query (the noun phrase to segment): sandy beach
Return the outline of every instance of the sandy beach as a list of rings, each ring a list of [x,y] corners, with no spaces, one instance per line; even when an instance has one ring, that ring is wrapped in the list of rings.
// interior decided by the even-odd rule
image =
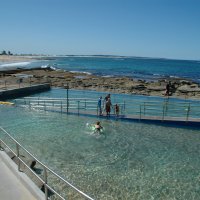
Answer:
[[[12,62],[16,62],[25,61],[29,61],[35,59],[33,56],[22,56],[8,55],[0,55],[0,62],[9,62],[7,63]]]

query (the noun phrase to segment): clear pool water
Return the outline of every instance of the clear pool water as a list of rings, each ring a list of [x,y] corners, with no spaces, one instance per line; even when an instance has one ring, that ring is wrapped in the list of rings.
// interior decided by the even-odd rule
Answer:
[[[175,98],[169,97],[171,98],[163,97],[149,96],[139,95],[119,94],[111,93],[111,101],[114,106],[117,102],[120,106],[120,113],[127,115],[140,115],[140,108],[143,116],[163,116],[163,108],[165,107],[165,116],[175,117],[179,117],[186,120],[188,114],[188,119],[193,118],[200,118],[200,101],[198,100]],[[108,94],[104,92],[99,92],[83,90],[69,90],[69,98],[91,98],[95,101],[96,99],[96,106],[97,106],[98,97],[102,96],[104,100],[104,97]],[[58,89],[53,89],[47,92],[41,93],[32,96],[42,97],[57,98],[67,98],[67,93],[66,89],[60,89],[56,88]],[[114,113],[113,109],[111,109],[111,113]],[[189,113],[187,112],[189,108]]]
[[[196,129],[161,126],[134,122],[125,122],[106,119],[101,119],[102,126],[106,129],[102,135],[93,134],[86,124],[93,124],[98,119],[82,116],[76,116],[57,113],[33,110],[27,108],[11,107],[0,105],[0,124],[30,151],[51,168],[71,182],[76,186],[95,199],[107,200],[126,199],[130,200],[135,199],[141,200],[158,199],[168,200],[171,199],[189,199],[200,200],[200,131]]]

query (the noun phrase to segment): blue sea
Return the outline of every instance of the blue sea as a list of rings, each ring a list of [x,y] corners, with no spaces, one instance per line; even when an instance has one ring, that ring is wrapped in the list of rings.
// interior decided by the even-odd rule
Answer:
[[[57,70],[61,69],[69,71],[78,72],[76,71],[101,76],[126,76],[138,79],[153,80],[161,78],[176,77],[187,78],[200,83],[200,61],[190,60],[178,60],[166,59],[150,58],[134,57],[112,56],[72,56],[60,57],[56,57],[49,57],[43,60],[36,60],[31,62],[9,63],[0,63],[0,69],[19,67],[25,68],[40,67],[44,68],[48,66],[52,68]]]

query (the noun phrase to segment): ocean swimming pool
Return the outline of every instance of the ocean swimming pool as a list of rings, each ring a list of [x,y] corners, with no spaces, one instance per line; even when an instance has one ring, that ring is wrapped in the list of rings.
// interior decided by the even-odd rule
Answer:
[[[200,117],[200,101],[197,99],[189,99],[185,98],[185,99],[170,97],[171,98],[166,97],[162,97],[150,96],[139,95],[121,94],[111,93],[111,99],[113,108],[116,103],[119,105],[120,115],[123,115],[129,118],[136,116],[139,118],[141,115],[141,118],[148,116],[158,116],[162,118],[173,117],[177,117],[183,121],[199,119]],[[99,97],[102,96],[102,105],[104,97],[109,93],[84,90],[69,90],[68,95],[69,99],[69,107],[76,107],[76,109],[68,109],[72,112],[77,113],[78,104],[79,104],[78,100],[82,99],[80,103],[80,107],[87,112],[91,108],[93,108],[93,114],[97,114],[97,102]],[[41,102],[41,106],[47,104],[41,99],[46,99],[48,102],[48,98],[59,98],[63,99],[63,104],[65,107],[64,111],[66,111],[67,89],[55,88],[50,91],[31,96],[35,99],[35,103],[39,99]],[[111,114],[114,114],[114,110],[115,109],[111,108]],[[28,98],[26,104],[30,103]],[[86,104],[87,100],[88,101],[93,103],[87,103],[87,107]],[[18,102],[22,102],[24,105],[24,100]],[[51,101],[48,105],[52,105]],[[58,105],[60,102],[58,99]]]
[[[100,119],[105,130],[102,135],[94,135],[87,126],[87,123],[92,124],[98,119],[92,117],[68,115],[59,113],[41,111],[18,107],[11,107],[0,105],[0,121],[2,126],[30,151],[51,168],[71,182],[76,186],[95,199],[180,199],[200,199],[200,190],[199,186],[200,180],[200,160],[199,156],[200,152],[200,138],[199,129],[195,129],[163,126],[134,122],[126,122],[118,120]],[[59,89],[42,95],[54,95],[58,97],[62,93]]]

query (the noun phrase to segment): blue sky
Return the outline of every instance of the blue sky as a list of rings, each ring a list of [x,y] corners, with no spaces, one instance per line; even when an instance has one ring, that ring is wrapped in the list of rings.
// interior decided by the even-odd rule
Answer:
[[[200,0],[8,0],[10,1],[0,0],[0,50],[9,50],[14,53],[60,54],[79,54],[83,55],[94,54],[106,54],[132,56],[157,57],[185,59],[200,59]]]

